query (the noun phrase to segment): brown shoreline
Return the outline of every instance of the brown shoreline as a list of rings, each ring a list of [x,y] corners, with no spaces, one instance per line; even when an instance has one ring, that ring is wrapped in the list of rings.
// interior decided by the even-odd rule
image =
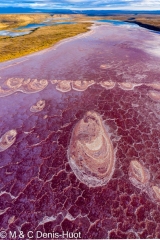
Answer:
[[[103,17],[107,20],[118,20],[122,21],[136,24],[140,26],[141,27],[151,30],[159,32],[160,30],[160,15],[148,14],[137,14],[139,15],[131,14],[128,14],[124,15],[115,15]]]
[[[158,32],[160,32],[160,27],[158,27],[151,25],[142,23],[138,21],[134,21],[133,21],[128,20],[124,22],[127,22],[136,24],[141,27],[144,28]]]

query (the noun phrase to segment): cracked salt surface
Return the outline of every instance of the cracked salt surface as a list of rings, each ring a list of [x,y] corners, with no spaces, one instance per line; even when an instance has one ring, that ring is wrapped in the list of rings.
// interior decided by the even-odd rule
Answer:
[[[25,233],[31,229],[35,231],[48,232],[57,231],[82,232],[82,239],[131,238],[160,238],[159,231],[160,220],[159,216],[160,160],[159,143],[160,135],[159,112],[159,79],[160,73],[158,65],[159,57],[146,51],[145,40],[149,39],[150,43],[157,41],[157,36],[146,30],[134,29],[134,35],[131,29],[123,28],[103,25],[94,27],[94,31],[72,39],[54,47],[40,53],[0,64],[0,131],[0,139],[10,130],[15,129],[17,133],[16,138],[10,146],[0,153],[0,180],[1,230],[19,229]],[[77,177],[70,164],[67,154],[72,142],[72,151],[79,146],[79,154],[85,164],[79,164],[79,169],[86,175],[86,183]],[[108,177],[108,181],[103,184],[94,187],[87,184],[90,169],[95,178],[104,175]],[[113,165],[109,165],[112,160],[112,154],[103,159],[105,150],[110,144],[106,144],[106,135],[114,150],[113,155],[115,161]],[[100,169],[100,176],[96,171],[98,164],[108,163]],[[40,111],[30,111],[31,106],[35,109]],[[103,121],[104,128],[99,127]],[[111,173],[109,166],[111,166],[113,172]],[[41,102],[37,105],[43,99],[45,106]],[[75,135],[77,129],[79,135]],[[141,41],[140,47],[137,45]]]

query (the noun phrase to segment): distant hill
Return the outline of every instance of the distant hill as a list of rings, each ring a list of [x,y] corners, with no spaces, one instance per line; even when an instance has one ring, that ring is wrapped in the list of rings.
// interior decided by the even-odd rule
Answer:
[[[160,14],[160,10],[158,11],[137,11],[133,10],[135,11],[129,10],[131,11],[127,10],[128,11],[124,10],[126,11],[122,10],[84,10],[80,12],[88,15],[91,16],[97,15],[96,16],[116,15],[131,14],[158,14],[156,15]]]
[[[37,12],[44,13],[50,13],[65,14],[72,14],[76,12],[68,9],[61,10],[63,9],[46,10],[48,9],[37,9],[27,8],[13,7],[9,7],[3,8],[5,7],[1,8],[0,9],[0,14],[18,13],[39,13]]]
[[[42,13],[59,14],[76,14],[74,13],[81,14],[85,14],[89,16],[104,16],[109,15],[126,14],[160,14],[160,10],[158,11],[135,11],[111,10],[79,10],[61,9],[49,9],[51,10],[43,9],[34,9],[30,8],[10,7],[3,8],[5,7],[1,8],[0,9],[0,14],[17,13]]]

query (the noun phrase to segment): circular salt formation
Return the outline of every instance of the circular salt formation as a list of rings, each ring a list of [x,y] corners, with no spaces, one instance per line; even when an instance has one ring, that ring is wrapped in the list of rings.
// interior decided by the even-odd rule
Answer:
[[[153,88],[154,89],[160,90],[160,83],[156,82],[158,83],[146,84],[144,85],[149,86]]]
[[[100,82],[100,85],[105,88],[107,89],[111,89],[114,88],[115,84],[115,82],[109,81],[103,81],[105,82]]]
[[[62,92],[67,92],[71,90],[71,86],[70,81],[64,80],[61,81],[60,80],[56,86],[56,89]]]
[[[77,91],[84,91],[90,86],[94,84],[95,84],[94,80],[86,81],[87,80],[82,81],[78,80],[77,81],[73,81],[72,84],[72,88]]]
[[[149,91],[149,93],[148,94],[150,98],[154,101],[160,102],[160,92],[158,91]]]
[[[154,194],[155,198],[160,201],[160,188],[156,186],[154,186],[152,187]]]
[[[142,165],[141,164],[141,163],[136,160],[132,160],[130,163],[129,170],[129,178],[133,185],[139,188],[143,188],[149,183],[150,175],[148,170]]]
[[[48,81],[46,80],[42,80],[38,81],[37,79],[32,80],[28,79],[25,83],[20,90],[21,91],[25,93],[33,93],[41,91],[48,85]]]
[[[9,88],[13,88],[17,89],[17,88],[21,87],[22,84],[24,79],[22,78],[9,78],[6,82],[6,84]]]
[[[39,100],[35,105],[31,106],[30,111],[33,112],[39,112],[43,110],[45,106],[45,100]]]
[[[79,180],[85,184],[91,187],[95,187],[105,185],[110,179],[113,173],[114,169],[115,162],[114,157],[114,153],[112,143],[106,130],[103,122],[99,114],[95,112],[87,112],[83,118],[76,125],[73,130],[68,151],[68,157],[69,163],[73,171]]]
[[[5,97],[10,95],[14,93],[16,91],[13,89],[5,90],[1,88],[1,85],[0,87],[0,97]]]
[[[121,82],[123,83],[118,83],[120,88],[124,90],[132,90],[135,88],[133,87],[140,86],[143,84],[138,84],[130,82]]]
[[[17,131],[15,130],[11,130],[7,132],[0,138],[0,152],[4,151],[10,147],[15,141],[16,139]]]

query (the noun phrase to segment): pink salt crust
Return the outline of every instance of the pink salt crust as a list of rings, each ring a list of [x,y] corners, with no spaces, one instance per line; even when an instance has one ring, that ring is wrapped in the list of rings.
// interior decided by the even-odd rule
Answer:
[[[160,74],[158,49],[159,35],[140,28],[130,28],[108,25],[95,27],[92,33],[79,37],[38,53],[0,64],[0,158],[0,228],[8,233],[10,231],[23,231],[26,240],[28,231],[40,231],[44,233],[57,232],[81,232],[81,239],[107,239],[160,238],[160,154],[159,150],[160,128],[159,82]],[[74,128],[78,126],[79,135],[82,130],[86,135],[85,141],[92,150],[96,148],[96,152],[87,151],[88,156],[87,161],[91,161],[90,154],[95,158],[103,156],[104,147],[100,154],[92,141],[94,131],[84,131],[79,125],[87,114],[93,111],[100,121],[99,126],[103,123],[103,136],[107,136],[112,147],[113,154],[111,158],[104,161],[114,161],[114,168],[104,184],[91,186],[76,176],[70,165],[68,153],[73,139],[79,145],[78,138],[73,138]],[[89,176],[90,169],[94,170],[91,162],[88,163],[88,168],[83,167],[85,179]],[[59,82],[66,79],[70,82]],[[79,162],[79,169],[83,168]],[[41,104],[42,99],[45,104]]]

